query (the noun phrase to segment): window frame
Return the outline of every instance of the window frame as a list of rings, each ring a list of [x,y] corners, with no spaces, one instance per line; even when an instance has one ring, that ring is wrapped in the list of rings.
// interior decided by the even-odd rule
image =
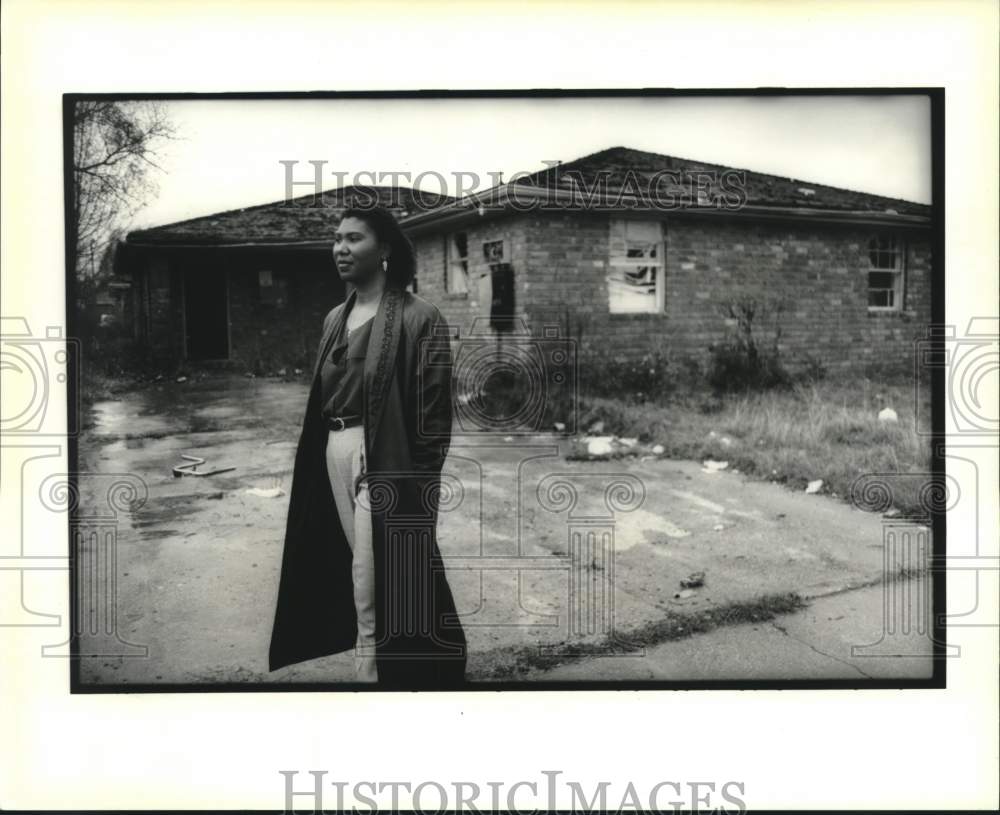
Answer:
[[[893,313],[905,311],[906,282],[906,244],[897,234],[874,234],[868,241],[866,256],[865,280],[866,284],[865,290],[867,311],[871,313]],[[894,284],[892,288],[871,286],[871,276],[873,272],[894,275]],[[873,291],[882,292],[891,292],[893,301],[892,305],[872,305],[870,299]],[[889,254],[894,258],[894,265],[890,268],[872,263],[872,254],[878,255]],[[890,249],[885,249],[883,241],[888,242]]]
[[[445,236],[445,243],[444,286],[445,294],[452,297],[468,297],[469,291],[470,276],[469,233],[465,231],[448,232]],[[457,254],[458,245],[455,237],[460,235],[464,236],[465,246],[465,252],[464,256]],[[460,272],[461,277],[464,281],[464,288],[458,291],[453,288],[455,280],[459,279],[456,270]]]
[[[634,219],[611,219],[608,249],[607,273],[605,277],[608,299],[608,314],[617,315],[665,314],[665,296],[666,252],[665,225],[661,220],[643,219],[641,223],[654,224],[658,227],[660,238],[654,241],[636,239],[628,237],[628,224]],[[613,305],[612,282],[613,270],[646,267],[655,267],[656,274],[653,285],[652,307],[642,309],[616,309]],[[629,257],[629,252],[642,247],[655,249],[655,253],[650,256]],[[624,244],[624,255],[619,255],[616,251],[618,242]]]

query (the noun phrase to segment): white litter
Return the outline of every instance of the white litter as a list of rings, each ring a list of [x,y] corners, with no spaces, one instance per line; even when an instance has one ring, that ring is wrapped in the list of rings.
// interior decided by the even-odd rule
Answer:
[[[599,420],[592,424],[588,431],[589,433],[596,434],[601,434],[604,429],[604,424],[603,420]]]
[[[821,489],[824,483],[822,479],[818,479],[809,482],[805,490],[806,494],[813,494],[818,493]]]
[[[279,497],[285,494],[284,489],[277,487],[267,489],[256,487],[245,489],[246,494],[252,495],[263,498],[274,498]]]
[[[729,463],[726,461],[717,461],[709,459],[703,462],[703,472],[712,473],[718,472],[727,468]]]
[[[653,445],[652,452],[656,455],[662,455],[665,451],[664,445],[659,444]]]
[[[177,383],[182,383],[187,381],[187,377],[185,376],[178,376],[176,380]]]
[[[623,437],[618,439],[621,444],[627,447],[633,447],[638,442],[638,438],[625,438]]]
[[[558,432],[563,432],[566,427],[565,423],[561,422],[554,422],[554,429]]]
[[[713,531],[719,532],[724,531],[726,527],[724,524],[720,523],[718,524],[717,524],[713,527]]]
[[[898,422],[898,414],[891,408],[887,407],[879,412],[878,417],[879,421],[884,422],[889,422],[893,423]]]
[[[596,436],[586,440],[587,442],[587,451],[589,455],[597,456],[600,455],[609,455],[613,452],[612,441],[614,436]]]

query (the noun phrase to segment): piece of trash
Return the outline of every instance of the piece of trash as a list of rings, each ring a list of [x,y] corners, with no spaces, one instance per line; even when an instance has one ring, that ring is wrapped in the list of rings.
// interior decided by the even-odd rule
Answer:
[[[685,589],[675,593],[673,596],[674,599],[686,599],[691,597],[695,595],[695,591],[691,589]]]
[[[182,383],[187,381],[187,377],[185,376],[178,376],[175,381],[178,383]]]
[[[588,454],[593,456],[604,455],[610,455],[613,451],[612,442],[613,436],[597,436],[587,440],[587,450]]]
[[[563,432],[567,426],[563,422],[554,422],[554,429],[558,432]]]
[[[900,509],[893,507],[884,513],[885,517],[896,517],[900,515]]]
[[[898,414],[891,408],[887,407],[879,412],[878,417],[879,421],[884,422],[889,422],[893,423],[898,422]]]
[[[284,490],[279,487],[275,487],[266,489],[257,487],[245,489],[245,493],[258,497],[267,498],[274,498],[279,497],[285,494]]]
[[[665,451],[665,447],[661,444],[657,444],[653,446],[652,451],[655,455],[662,455]]]
[[[805,494],[813,494],[818,493],[821,489],[823,485],[824,481],[821,479],[817,479],[809,482],[805,490]]]
[[[718,472],[727,468],[729,463],[726,461],[717,461],[708,459],[703,462],[703,472],[707,472],[711,473]]]
[[[699,571],[691,574],[686,578],[680,581],[680,585],[682,589],[691,589],[698,588],[704,585],[705,577],[705,571]]]
[[[724,531],[726,527],[724,524],[720,523],[718,524],[717,524],[713,527],[713,531],[720,532],[720,531]]]
[[[298,375],[302,374],[303,372],[304,371],[300,368],[295,368],[294,371],[295,374]]]
[[[604,424],[603,420],[599,420],[594,422],[588,430],[588,433],[598,435],[602,433],[604,429]]]
[[[287,368],[282,368],[277,371],[277,375],[282,377],[286,376],[287,372]]]
[[[202,476],[209,476],[231,471],[237,469],[233,467],[218,468],[206,471],[199,471],[196,469],[207,461],[203,458],[185,454],[181,454],[181,458],[185,459],[186,463],[175,465],[172,469],[173,477],[178,478],[185,475]]]
[[[622,445],[627,447],[631,447],[635,446],[638,442],[638,438],[619,438],[618,440]]]
[[[508,436],[503,439],[506,442],[510,442],[514,440],[514,437],[512,436]]]
[[[732,440],[728,437],[723,437],[719,440],[723,446],[728,447],[732,445]]]

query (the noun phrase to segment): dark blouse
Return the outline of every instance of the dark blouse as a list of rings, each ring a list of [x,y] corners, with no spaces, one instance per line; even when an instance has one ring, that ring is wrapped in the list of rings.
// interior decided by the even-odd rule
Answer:
[[[366,322],[351,331],[349,337],[345,318],[321,368],[321,376],[323,415],[334,417],[363,416],[363,371],[373,318],[369,318]]]

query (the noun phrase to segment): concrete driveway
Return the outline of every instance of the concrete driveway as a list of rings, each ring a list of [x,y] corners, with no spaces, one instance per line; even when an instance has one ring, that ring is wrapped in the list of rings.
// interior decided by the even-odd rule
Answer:
[[[446,467],[446,493],[438,537],[470,643],[469,679],[515,682],[561,665],[575,665],[566,676],[607,680],[608,662],[587,655],[625,653],[637,642],[682,637],[689,619],[691,631],[737,619],[771,607],[769,599],[793,593],[807,600],[881,582],[886,569],[882,519],[825,497],[801,494],[725,471],[707,473],[699,463],[652,458],[609,461],[565,461],[565,441],[554,435],[483,437],[457,434]],[[115,642],[84,634],[81,676],[83,684],[334,682],[351,680],[351,658],[339,655],[268,672],[266,663],[294,453],[307,391],[305,382],[211,374],[184,382],[165,381],[129,392],[119,400],[97,403],[80,443],[81,508],[105,505],[108,480],[130,480],[149,493],[118,512],[116,532]],[[208,477],[173,477],[171,469],[185,453],[206,458],[206,467],[236,467],[232,471]],[[661,675],[650,660],[640,674],[647,678],[677,678],[676,661]],[[703,571],[703,585],[683,591],[681,581]],[[715,678],[740,678],[736,662]],[[890,573],[906,565],[894,552],[887,565]],[[768,670],[780,678],[783,669],[779,654]],[[757,653],[755,675],[764,673]],[[277,486],[283,493],[265,498]]]

